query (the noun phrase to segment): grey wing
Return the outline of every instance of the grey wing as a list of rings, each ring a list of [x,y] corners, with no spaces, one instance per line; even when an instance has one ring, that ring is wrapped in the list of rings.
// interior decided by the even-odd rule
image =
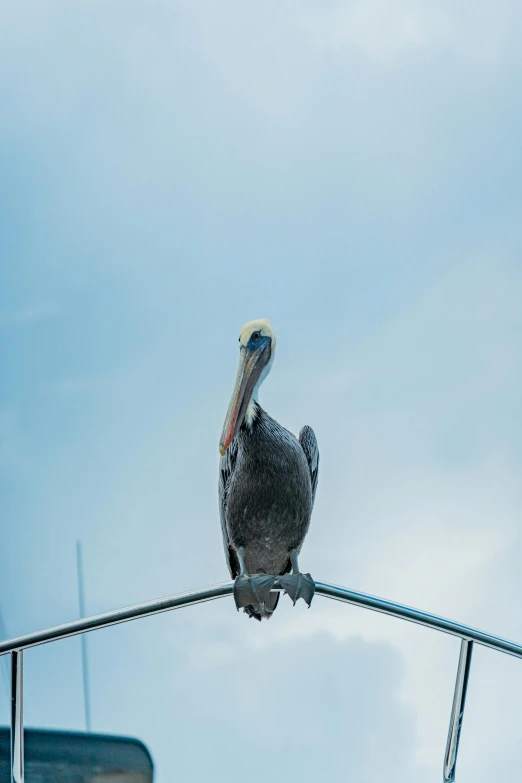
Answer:
[[[234,550],[229,541],[226,520],[226,515],[227,497],[231,479],[235,468],[238,448],[236,441],[234,439],[225,453],[220,459],[219,480],[219,497],[220,515],[224,549],[228,567],[232,577],[239,575],[239,564]]]
[[[305,425],[301,430],[299,434],[299,441],[304,452],[309,466],[312,490],[312,503],[314,503],[318,480],[319,456],[319,451],[315,433],[311,427]]]

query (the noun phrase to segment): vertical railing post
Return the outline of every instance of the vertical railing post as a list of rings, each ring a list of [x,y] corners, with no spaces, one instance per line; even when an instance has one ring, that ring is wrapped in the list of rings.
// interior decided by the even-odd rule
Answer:
[[[23,715],[23,651],[15,651],[11,653],[11,783],[24,783],[24,738]]]
[[[80,637],[82,664],[82,669],[84,702],[85,724],[87,733],[91,731],[91,716],[90,699],[89,676],[87,653],[87,635],[83,632]],[[78,588],[80,617],[83,618],[86,616],[85,604],[82,549],[81,542],[77,541],[76,547],[77,559],[77,566]]]
[[[455,771],[466,698],[473,648],[473,642],[462,638],[451,716],[444,761],[443,778],[444,783],[455,783]]]

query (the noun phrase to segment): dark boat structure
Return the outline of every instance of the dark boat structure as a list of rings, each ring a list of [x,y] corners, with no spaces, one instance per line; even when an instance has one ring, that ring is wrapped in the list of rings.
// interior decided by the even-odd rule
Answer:
[[[153,783],[153,764],[151,756],[145,745],[137,739],[99,734],[80,732],[46,730],[29,728],[24,730],[25,756],[25,778],[28,783]],[[0,783],[11,783],[11,771],[10,728],[0,727]]]

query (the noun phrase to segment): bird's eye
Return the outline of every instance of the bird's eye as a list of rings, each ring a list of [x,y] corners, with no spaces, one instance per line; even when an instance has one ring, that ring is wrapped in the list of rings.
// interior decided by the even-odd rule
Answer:
[[[251,336],[251,338],[252,340],[257,341],[260,337],[260,332],[258,331],[254,331]]]

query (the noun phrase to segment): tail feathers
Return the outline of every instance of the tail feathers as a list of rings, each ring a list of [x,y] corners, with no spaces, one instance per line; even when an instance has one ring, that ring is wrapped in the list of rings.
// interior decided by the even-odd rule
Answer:
[[[279,600],[279,592],[275,592],[270,594],[268,599],[265,604],[261,606],[257,604],[246,606],[243,611],[251,618],[254,618],[259,621],[263,619],[269,619],[275,610]]]

